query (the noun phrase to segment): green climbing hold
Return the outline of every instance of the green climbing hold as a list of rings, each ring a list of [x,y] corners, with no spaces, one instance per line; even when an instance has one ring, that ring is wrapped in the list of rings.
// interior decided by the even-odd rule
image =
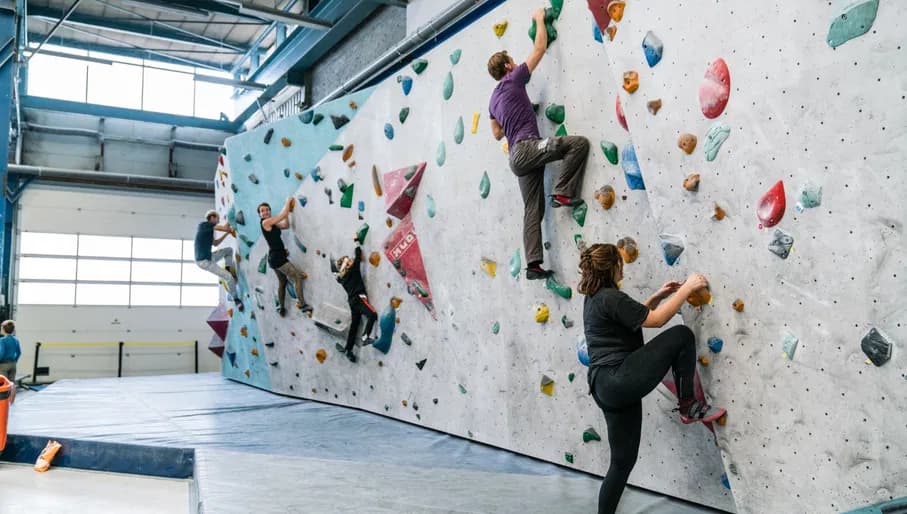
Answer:
[[[545,110],[545,114],[548,119],[553,122],[557,124],[563,124],[565,120],[565,108],[563,105],[555,104],[550,104]]]
[[[550,8],[546,8],[544,17],[547,34],[547,46],[549,47],[557,38],[557,31],[553,24],[553,23],[557,17],[555,14],[554,9]],[[533,19],[528,32],[530,38],[534,43],[537,31],[536,21]]]
[[[879,5],[879,0],[854,0],[843,2],[843,6],[832,20],[827,37],[827,42],[832,48],[836,48],[850,40],[860,36],[868,32],[874,23]]]
[[[329,150],[332,151],[341,151],[345,148],[343,147],[345,146],[337,144],[333,144],[329,146]]]
[[[422,73],[426,69],[428,65],[428,61],[425,59],[417,59],[412,62],[411,67],[417,75]]]
[[[258,268],[258,272],[261,274],[267,274],[267,255],[263,256],[259,263]]]
[[[463,119],[461,115],[457,121],[455,128],[454,135],[454,140],[456,144],[461,144],[464,138],[464,128]]]
[[[354,184],[348,184],[345,188],[341,189],[342,194],[340,202],[340,206],[343,208],[351,208],[353,200]]]
[[[297,247],[302,253],[307,253],[307,249],[304,244],[300,241],[296,235],[294,235],[294,240]]]
[[[600,436],[594,428],[590,427],[583,431],[582,439],[584,443],[588,443],[591,441],[600,441],[602,440]]]
[[[398,117],[401,124],[405,123],[406,120],[410,112],[410,108],[408,107],[403,107],[399,112],[399,113]]]
[[[459,390],[462,394],[466,394],[467,392],[466,388],[461,384],[458,384]]]
[[[612,141],[603,140],[600,144],[601,149],[608,161],[613,165],[618,165],[618,149],[615,143],[611,142]]]
[[[436,161],[438,166],[443,166],[446,161],[446,148],[445,144],[442,140],[437,148],[436,155]]]
[[[575,378],[575,373],[571,372],[568,375],[568,380],[569,382],[573,382]]]
[[[550,1],[552,8],[552,13],[555,19],[558,19],[562,10],[563,6],[564,0],[552,0]]]
[[[492,328],[492,333],[496,335],[498,334],[500,330],[500,325],[497,321],[493,323]]]
[[[462,51],[462,50],[458,48],[451,53],[449,57],[452,65],[457,65],[461,57]]]
[[[572,298],[572,288],[559,283],[555,277],[552,275],[546,279],[546,288],[552,291],[562,297],[568,300]]]
[[[574,456],[573,454],[569,452],[565,452],[564,457],[567,462],[572,464],[573,462],[574,464]]]
[[[426,201],[427,213],[429,218],[433,218],[436,214],[436,207],[435,202],[431,195],[426,195]]]
[[[324,119],[324,115],[319,113],[315,113],[313,117],[312,123],[313,125],[317,125]]]
[[[572,214],[573,219],[577,222],[580,227],[583,227],[584,225],[587,212],[587,205],[584,201],[581,204],[574,207]]]
[[[409,181],[415,174],[419,167],[415,165],[412,165],[404,176],[405,180]]]
[[[521,254],[519,249],[516,249],[510,261],[510,273],[512,277],[516,277],[520,274],[521,268]]]
[[[561,124],[555,133],[555,137],[564,137],[568,135],[566,128],[564,124]]]
[[[248,247],[252,247],[255,243],[249,239],[244,234],[240,234],[239,237],[240,240],[245,243]]]
[[[581,234],[577,233],[578,234],[574,234],[574,241],[575,245],[580,252],[581,252],[585,250],[587,246]]]
[[[454,88],[453,77],[451,72],[448,72],[444,79],[443,90],[443,96],[444,100],[449,100],[452,96]]]
[[[363,223],[361,227],[357,230],[356,235],[356,239],[359,244],[364,244],[364,242],[369,230],[369,226],[367,223]]]
[[[487,198],[490,192],[490,180],[486,170],[483,174],[480,184],[480,194],[483,199]]]

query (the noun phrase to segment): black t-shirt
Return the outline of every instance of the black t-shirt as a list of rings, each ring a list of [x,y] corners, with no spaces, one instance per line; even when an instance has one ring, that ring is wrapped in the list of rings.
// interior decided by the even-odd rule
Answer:
[[[585,298],[584,307],[584,329],[590,360],[590,367],[620,364],[630,353],[643,346],[642,325],[649,313],[649,308],[633,299],[618,289],[612,288],[602,288],[593,295]]]
[[[281,238],[281,230],[275,223],[270,230],[265,230],[263,226],[263,219],[260,224],[264,237],[269,247],[268,262],[270,267],[276,269],[288,262],[287,251]]]
[[[362,295],[367,294],[360,267],[361,263],[361,249],[357,247],[355,253],[355,257],[351,267],[344,276],[336,278],[337,280],[344,288],[348,295],[348,301],[352,301]]]

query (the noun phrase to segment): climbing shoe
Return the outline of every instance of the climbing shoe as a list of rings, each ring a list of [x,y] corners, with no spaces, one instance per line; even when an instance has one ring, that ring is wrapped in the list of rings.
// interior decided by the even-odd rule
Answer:
[[[375,341],[377,339],[368,337],[362,337],[360,346],[365,346],[372,345]]]
[[[234,300],[234,302],[239,312],[243,312],[244,310],[244,306],[243,302],[239,299],[238,298]]]
[[[346,349],[345,346],[339,343],[335,343],[335,348],[338,352],[342,353],[346,353]]]
[[[544,269],[539,265],[534,265],[526,268],[526,278],[529,280],[537,280],[546,279],[553,275],[553,271]]]
[[[584,201],[580,198],[572,198],[567,196],[554,194],[550,196],[551,200],[550,201],[552,207],[557,208],[565,206],[573,207],[582,204]]]
[[[234,281],[238,279],[235,269],[231,266],[225,266],[225,270],[229,273],[230,273],[234,280]]]
[[[280,317],[285,317],[286,315],[286,308],[281,306],[277,308],[277,311]]]
[[[726,413],[726,409],[718,407],[713,407],[702,401],[696,400],[685,400],[680,402],[678,409],[681,420],[684,424],[689,424],[697,422],[707,423],[716,421]]]
[[[297,308],[302,312],[311,314],[313,311],[313,307],[310,305],[306,303],[301,302],[297,302]]]
[[[353,363],[356,363],[358,359],[357,358],[355,354],[351,351],[350,351],[346,353],[346,356],[349,361]]]

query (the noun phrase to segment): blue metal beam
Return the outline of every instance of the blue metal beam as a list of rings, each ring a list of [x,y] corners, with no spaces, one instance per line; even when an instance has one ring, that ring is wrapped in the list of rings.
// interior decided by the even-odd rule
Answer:
[[[235,133],[237,124],[233,122],[154,112],[63,100],[32,96],[24,96],[21,102],[22,108],[28,108],[82,114],[101,117],[122,119],[184,127],[192,127],[216,130]]]
[[[148,38],[169,42],[212,48],[232,49],[240,53],[246,52],[249,48],[228,43],[220,44],[214,43],[204,37],[156,25],[150,22],[141,20],[134,21],[112,20],[87,14],[73,13],[63,23],[68,26],[72,25],[98,29],[137,37]],[[63,14],[56,9],[38,6],[30,6],[28,15],[35,17],[57,21],[61,19]]]
[[[10,130],[11,108],[13,104],[14,70],[16,66],[15,57],[17,50],[17,43],[4,45],[0,57],[0,121],[0,141],[10,142]],[[8,305],[9,299],[10,273],[11,265],[12,229],[14,206],[4,195],[0,209],[0,292],[5,300],[2,306]],[[16,20],[16,13],[11,3],[0,7],[0,42],[15,41],[17,33]],[[6,156],[0,159],[0,184],[5,188],[8,172],[8,165]]]

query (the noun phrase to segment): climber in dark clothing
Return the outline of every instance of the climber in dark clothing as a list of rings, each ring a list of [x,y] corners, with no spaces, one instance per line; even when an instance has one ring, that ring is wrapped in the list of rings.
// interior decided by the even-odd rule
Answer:
[[[268,203],[259,204],[258,210],[261,220],[260,224],[263,235],[269,247],[268,264],[275,272],[278,278],[278,309],[281,316],[286,315],[285,300],[288,279],[293,281],[297,296],[296,307],[304,313],[311,313],[314,309],[305,302],[303,291],[303,280],[307,278],[306,274],[294,266],[288,259],[288,253],[281,238],[281,229],[289,229],[289,215],[296,201],[291,197],[286,202],[283,209],[275,216],[271,216],[271,209]]]
[[[336,261],[336,279],[342,285],[348,296],[348,300],[351,313],[351,321],[346,344],[344,351],[348,359],[352,362],[356,362],[357,358],[353,352],[360,323],[363,315],[367,320],[362,339],[363,346],[372,343],[371,333],[377,319],[377,313],[368,300],[366,289],[360,268],[362,257],[361,247],[357,246],[354,255],[354,260],[345,255]]]
[[[584,329],[590,360],[588,380],[592,396],[605,415],[610,449],[610,465],[600,490],[598,513],[614,513],[637,458],[641,435],[642,413],[641,399],[654,389],[671,369],[678,394],[680,419],[684,424],[715,421],[725,414],[725,409],[712,407],[694,398],[693,382],[696,362],[696,346],[693,332],[683,325],[671,327],[643,345],[642,327],[653,328],[661,327],[675,315],[690,294],[709,285],[700,273],[692,273],[684,283],[668,282],[644,303],[640,304],[621,291],[618,286],[622,279],[623,263],[616,246],[609,244],[596,244],[582,251],[580,262],[581,280],[577,289],[586,296],[584,304]]]

